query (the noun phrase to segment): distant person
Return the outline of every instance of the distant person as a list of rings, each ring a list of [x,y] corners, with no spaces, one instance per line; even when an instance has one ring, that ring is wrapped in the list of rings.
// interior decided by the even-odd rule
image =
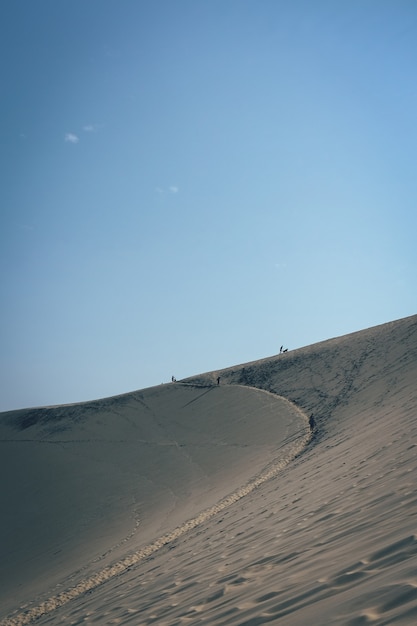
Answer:
[[[316,424],[315,421],[314,414],[311,414],[309,418],[309,424],[311,431],[314,431],[315,429]]]
[[[281,354],[283,350],[283,346],[281,346],[280,349],[280,354]]]
[[[173,381],[171,382],[176,382],[176,379],[173,375],[171,380]]]
[[[286,349],[283,350],[283,353],[289,352],[288,351],[287,347]]]
[[[220,377],[221,376],[217,377],[217,385],[221,384],[220,383]]]

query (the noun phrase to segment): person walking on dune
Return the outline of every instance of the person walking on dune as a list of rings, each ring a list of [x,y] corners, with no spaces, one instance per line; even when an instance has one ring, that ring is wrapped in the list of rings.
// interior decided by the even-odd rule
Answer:
[[[220,383],[220,377],[221,376],[217,377],[217,385],[221,384]]]

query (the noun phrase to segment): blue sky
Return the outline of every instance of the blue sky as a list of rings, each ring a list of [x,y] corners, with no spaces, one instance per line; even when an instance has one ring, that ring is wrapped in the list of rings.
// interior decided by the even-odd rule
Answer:
[[[81,401],[112,395],[227,366],[276,354],[281,344],[291,349],[417,313],[417,68],[417,3],[413,0],[282,0],[7,0],[3,5],[0,29],[1,63],[1,265],[0,410]]]

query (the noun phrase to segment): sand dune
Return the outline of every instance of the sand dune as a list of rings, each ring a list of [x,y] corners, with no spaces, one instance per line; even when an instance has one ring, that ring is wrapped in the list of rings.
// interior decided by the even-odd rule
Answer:
[[[244,484],[277,458],[281,458],[283,450],[308,434],[307,424],[299,410],[287,401],[267,392],[238,386],[170,384],[135,393],[86,404],[5,413],[2,417],[2,475],[11,478],[3,483],[2,500],[5,512],[1,521],[1,536],[5,538],[0,555],[2,605],[34,596],[75,571],[71,579],[72,584],[131,550],[174,528]]]
[[[408,318],[259,361],[122,396],[86,404],[2,413],[0,419],[2,477],[2,503],[0,569],[0,624],[26,624],[39,617],[38,624],[248,624],[412,624],[417,622],[417,492],[415,486],[417,466],[417,316]],[[308,421],[317,425],[312,442]]]

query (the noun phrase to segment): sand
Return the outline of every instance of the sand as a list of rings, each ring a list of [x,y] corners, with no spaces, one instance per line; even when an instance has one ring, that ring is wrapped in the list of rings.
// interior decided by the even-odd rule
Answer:
[[[267,359],[201,375],[186,380],[91,403],[1,413],[2,504],[0,562],[0,624],[96,624],[300,624],[415,624],[417,620],[417,492],[415,485],[417,466],[417,315]]]

